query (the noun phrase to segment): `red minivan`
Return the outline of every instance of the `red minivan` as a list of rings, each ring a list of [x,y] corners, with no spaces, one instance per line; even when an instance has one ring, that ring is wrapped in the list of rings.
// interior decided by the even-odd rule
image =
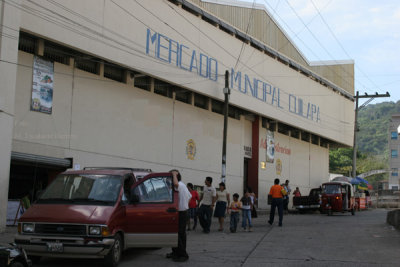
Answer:
[[[26,250],[29,257],[36,263],[42,257],[105,258],[105,266],[117,266],[124,249],[135,247],[173,247],[178,245],[178,194],[173,188],[172,174],[168,173],[150,173],[143,177],[143,170],[139,170],[143,178],[138,179],[134,176],[138,169],[120,168],[93,168],[76,171],[67,171],[57,176],[40,197],[20,218],[18,224],[18,233],[15,237],[15,243]]]

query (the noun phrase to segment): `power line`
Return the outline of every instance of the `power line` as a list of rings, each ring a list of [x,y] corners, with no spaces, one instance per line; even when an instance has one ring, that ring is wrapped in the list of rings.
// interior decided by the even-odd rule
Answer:
[[[347,56],[347,57],[351,58],[351,57],[339,40],[336,36],[335,34],[320,12],[319,10],[313,1],[314,0],[310,0],[314,7],[317,11],[321,19],[324,23],[327,28],[341,48]],[[357,64],[355,64],[356,68],[371,82],[374,86],[378,87],[363,71],[359,68]],[[368,87],[367,89],[369,90]],[[371,89],[370,91],[372,91]]]
[[[253,3],[248,22],[247,27],[245,34],[248,35],[248,30],[249,32],[250,25],[253,15],[255,5],[256,1],[257,0],[254,0]],[[244,43],[243,41],[240,52],[235,65],[234,69],[236,69],[239,62],[241,56],[244,50],[245,45],[245,41]]]
[[[265,4],[271,8],[274,12],[276,16],[280,19],[282,23],[286,25],[286,26],[294,35],[304,46],[306,48],[317,58],[320,59],[315,53],[312,49],[310,49],[306,43],[300,38],[296,35],[299,35],[293,30],[291,28],[285,21],[282,17],[279,16],[279,15],[271,6],[266,0],[264,0]],[[353,75],[346,70],[340,65],[337,65],[346,73],[350,75],[348,76],[354,77],[354,75]],[[281,48],[278,48],[278,51],[282,48],[286,46],[291,43],[288,39],[285,44],[283,44]],[[353,84],[350,83],[346,80],[342,80],[351,87],[353,87]],[[338,76],[342,76],[344,75],[339,75],[335,70],[331,69],[332,72]],[[261,62],[252,66],[253,69],[255,67],[264,62],[261,61]],[[307,25],[305,24],[304,24],[305,26]]]

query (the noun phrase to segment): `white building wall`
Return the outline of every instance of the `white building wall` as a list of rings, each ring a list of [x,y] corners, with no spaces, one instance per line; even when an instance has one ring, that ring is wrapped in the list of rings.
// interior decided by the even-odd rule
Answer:
[[[248,45],[242,49],[243,42],[198,17],[167,1],[128,1],[117,4],[108,0],[102,5],[98,5],[91,11],[93,0],[82,2],[70,1],[62,3],[67,9],[56,6],[46,1],[29,2],[25,4],[46,14],[44,7],[68,18],[60,23],[50,23],[38,16],[25,13],[22,19],[22,28],[50,39],[87,52],[117,63],[186,87],[194,91],[222,100],[224,83],[223,74],[226,70],[240,72],[242,77],[242,88],[236,83],[231,82],[232,91],[230,99],[231,103],[259,114],[278,119],[288,124],[317,134],[345,145],[353,145],[353,102],[339,94],[262,52]],[[202,78],[196,70],[190,71],[183,69],[189,67],[194,52],[200,69],[200,53],[218,61],[218,81]],[[245,74],[253,84],[255,78],[260,81],[257,91],[258,98],[253,96],[249,89],[245,90]],[[183,44],[181,56],[182,68],[177,63],[175,50],[169,47],[168,40],[173,40],[172,47]],[[265,102],[260,100],[264,92],[262,81],[276,89],[274,96],[268,94]],[[318,108],[320,117],[317,122],[315,113],[313,118],[307,118],[308,103]],[[148,40],[148,29],[151,35],[160,33],[160,46]],[[294,102],[303,99],[303,116],[298,115],[299,110]],[[71,22],[77,30],[71,30],[67,27]],[[167,61],[171,54],[171,62]]]
[[[31,86],[32,68],[25,66],[33,66],[33,55],[19,51],[19,58],[17,93],[17,104],[13,151],[64,158],[73,157],[75,164],[81,166],[118,166],[148,168],[158,171],[167,171],[175,167],[181,170],[186,182],[203,185],[205,176],[213,176],[216,185],[220,180],[221,168],[223,121],[222,115],[124,84],[104,78],[61,64],[55,63],[54,69],[56,82],[53,99],[53,115],[29,111],[29,100],[31,96]],[[229,118],[228,126],[227,165],[227,187],[237,192],[242,192],[243,180],[243,172],[244,144],[251,146],[251,123],[242,117],[241,121]],[[196,152],[194,160],[189,159],[186,152],[187,142],[190,138],[196,143]]]
[[[275,143],[275,154],[274,163],[266,163],[266,169],[259,168],[259,208],[268,208],[267,203],[267,197],[270,188],[273,184],[275,178],[279,178],[282,184],[286,180],[290,180],[289,184],[293,192],[298,186],[302,195],[308,195],[311,188],[319,187],[324,182],[328,181],[329,175],[329,150],[314,144],[276,132],[274,132]],[[264,128],[260,128],[260,144],[259,157],[260,161],[266,161],[266,151],[262,144],[266,137],[267,130]],[[277,163],[279,159],[283,165],[280,173],[277,169]],[[286,149],[279,151],[276,148],[278,145]],[[291,194],[289,205],[291,208],[292,200],[292,196]]]
[[[0,1],[0,6],[0,84],[0,170],[0,232],[4,231],[6,222],[7,212],[8,191],[10,166],[11,145],[13,130],[14,118],[16,78],[17,76],[17,65],[16,67],[18,48],[18,40],[19,32],[14,29],[19,29],[20,21],[20,13],[18,9],[13,6],[8,4],[4,1]],[[14,2],[19,5],[20,0]]]

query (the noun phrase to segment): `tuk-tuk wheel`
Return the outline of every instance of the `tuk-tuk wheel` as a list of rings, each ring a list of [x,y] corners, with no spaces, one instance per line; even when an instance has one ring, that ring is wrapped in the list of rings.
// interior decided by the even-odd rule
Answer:
[[[327,213],[328,216],[332,216],[333,213],[331,209],[329,209]]]
[[[351,211],[351,214],[354,215],[355,215],[355,211],[354,206]]]

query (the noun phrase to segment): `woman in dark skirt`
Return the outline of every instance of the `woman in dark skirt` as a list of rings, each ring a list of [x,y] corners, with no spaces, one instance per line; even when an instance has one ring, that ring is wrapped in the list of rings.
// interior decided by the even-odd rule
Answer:
[[[230,203],[230,196],[228,192],[226,190],[225,183],[221,182],[219,185],[219,191],[217,191],[217,200],[215,209],[214,213],[214,217],[217,217],[219,221],[219,227],[218,231],[223,231],[224,220],[227,209]]]

